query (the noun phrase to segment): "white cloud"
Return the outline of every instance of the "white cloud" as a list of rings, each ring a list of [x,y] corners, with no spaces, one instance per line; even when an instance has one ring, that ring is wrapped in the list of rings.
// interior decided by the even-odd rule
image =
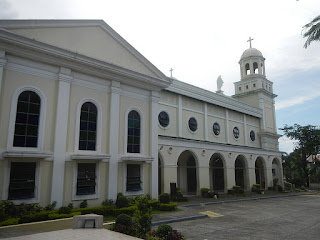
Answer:
[[[278,110],[294,106],[303,104],[304,103],[308,101],[316,98],[320,96],[320,92],[317,92],[312,94],[308,93],[307,94],[306,96],[293,96],[292,98],[277,102],[276,106],[276,110]],[[307,93],[302,93],[305,94]]]
[[[298,142],[295,140],[289,139],[289,138],[285,136],[281,136],[283,137],[279,138],[279,147],[280,151],[285,152],[289,154],[289,153],[293,152],[294,148],[295,148],[295,144]]]

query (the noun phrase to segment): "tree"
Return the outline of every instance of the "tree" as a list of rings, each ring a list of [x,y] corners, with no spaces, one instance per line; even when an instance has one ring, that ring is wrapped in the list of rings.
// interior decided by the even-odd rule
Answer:
[[[303,37],[307,37],[307,39],[304,45],[304,48],[307,48],[310,44],[311,42],[316,41],[320,41],[320,15],[316,17],[311,21],[311,22],[303,26],[305,33],[303,33]]]
[[[297,144],[294,152],[290,154],[284,158],[285,162],[285,174],[288,180],[292,183],[300,185],[309,185],[309,170],[308,165],[307,158],[312,155],[318,154],[320,150],[320,128],[315,126],[309,125],[305,126],[301,126],[295,123],[294,126],[290,126],[286,125],[280,130],[284,131],[285,136],[297,140]]]

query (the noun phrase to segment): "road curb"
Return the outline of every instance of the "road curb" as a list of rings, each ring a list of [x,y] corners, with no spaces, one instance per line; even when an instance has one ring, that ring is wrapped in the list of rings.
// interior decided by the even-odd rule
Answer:
[[[187,217],[172,219],[165,220],[161,221],[154,222],[150,225],[155,226],[162,224],[166,224],[185,221],[192,220],[200,219],[205,218],[206,218],[209,216],[205,214],[201,214],[203,215],[198,215]]]
[[[230,203],[246,201],[257,200],[262,200],[275,198],[292,197],[306,195],[311,195],[306,193],[300,193],[302,194],[298,194],[282,195],[277,195],[265,197],[250,198],[236,199],[230,200],[218,201],[212,202],[200,203],[184,205],[181,205],[181,207],[186,207],[186,208],[190,207],[201,206],[213,205],[217,204]]]

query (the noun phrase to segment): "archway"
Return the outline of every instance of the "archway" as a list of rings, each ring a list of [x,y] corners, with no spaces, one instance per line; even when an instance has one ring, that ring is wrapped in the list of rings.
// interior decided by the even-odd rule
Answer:
[[[260,184],[261,185],[263,189],[265,189],[266,183],[264,171],[265,170],[264,163],[263,159],[260,157],[259,156],[256,160],[255,165],[255,172],[256,180],[256,184]]]
[[[245,158],[241,155],[237,157],[235,163],[235,183],[237,186],[241,186],[244,189],[246,189],[246,169]]]
[[[282,184],[282,178],[280,162],[277,158],[274,158],[272,162],[272,171],[273,181],[276,182],[278,183],[276,184]],[[278,180],[275,180],[276,179]]]
[[[178,180],[178,186],[181,190],[183,193],[192,194],[196,194],[197,190],[197,167],[196,160],[192,152],[188,151],[183,151],[185,152],[181,153],[178,159],[178,166],[177,170]]]
[[[224,191],[225,184],[224,177],[224,168],[223,159],[221,155],[216,153],[214,154],[213,154],[210,160],[209,166],[210,168],[210,174],[211,188],[215,191]]]

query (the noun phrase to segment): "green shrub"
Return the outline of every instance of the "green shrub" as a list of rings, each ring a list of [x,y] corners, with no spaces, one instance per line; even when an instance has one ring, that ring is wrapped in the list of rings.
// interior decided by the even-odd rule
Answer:
[[[175,195],[171,195],[171,200],[177,202],[181,202],[189,200],[185,197],[183,195],[180,189],[177,189],[177,193]]]
[[[102,204],[104,206],[114,206],[114,201],[111,199],[109,199],[111,200],[107,199],[103,201]]]
[[[280,185],[278,185],[277,188],[278,191],[281,192],[283,191],[283,187]]]
[[[60,207],[58,211],[59,214],[70,214],[71,212],[71,208],[67,207]]]
[[[159,206],[155,209],[162,211],[175,211],[177,208],[177,204],[175,203],[171,203],[165,204],[159,203]]]
[[[81,212],[73,212],[69,214],[63,214],[53,213],[48,215],[49,220],[59,219],[64,218],[70,218],[76,215],[81,215]]]
[[[7,219],[8,218],[6,214],[5,213],[4,209],[0,209],[0,222],[1,222]]]
[[[69,203],[68,206],[71,210],[74,208],[73,203]]]
[[[114,207],[110,206],[98,206],[100,207],[96,207],[80,209],[81,213],[81,215],[89,214],[91,213],[99,215],[108,216],[114,215]],[[76,209],[75,211],[77,211]]]
[[[117,217],[115,221],[116,224],[130,225],[132,223],[132,219],[129,215],[125,214],[121,214],[118,216]]]
[[[251,191],[254,192],[261,193],[262,191],[262,186],[259,184],[253,184]]]
[[[169,225],[165,224],[160,224],[162,225],[159,225],[156,232],[157,232],[158,236],[162,236],[165,237],[169,235],[173,232],[173,228]]]
[[[9,218],[4,221],[0,222],[0,227],[3,226],[14,225],[18,224],[19,220],[19,218]]]
[[[244,191],[241,186],[233,186],[233,187],[234,194],[243,194],[244,192]]]
[[[162,203],[166,204],[170,202],[171,198],[169,194],[168,193],[164,193],[160,195],[159,198],[160,203]]]
[[[53,202],[44,208],[45,211],[51,211],[55,209],[57,202],[55,201]]]
[[[132,206],[123,208],[116,209],[115,208],[113,212],[115,213],[112,215],[117,216],[123,213],[129,215],[129,216],[133,216],[136,210],[137,210],[137,206]]]
[[[129,206],[129,202],[127,197],[123,196],[119,196],[116,201],[115,204],[117,208],[122,208],[127,207]]]
[[[204,197],[208,197],[208,194],[210,190],[209,188],[203,188],[199,189],[201,190],[201,196]]]
[[[147,198],[145,197],[144,196],[137,204],[137,209],[134,214],[134,218],[137,223],[138,223],[137,232],[137,236],[143,238],[145,238],[145,236],[151,229],[152,213],[151,215],[152,210],[151,206]]]
[[[0,201],[0,208],[2,212],[3,210],[4,215],[1,217],[19,217],[18,210],[16,206],[12,201],[4,200],[2,201]]]
[[[157,200],[152,200],[150,201],[149,202],[149,203],[153,209],[158,209],[160,202]]]
[[[33,214],[22,216],[21,216],[19,220],[19,224],[24,223],[36,222],[41,221],[45,221],[49,219],[49,217],[48,215],[52,213],[56,213],[56,211],[46,211],[44,212]]]
[[[80,203],[80,208],[87,208],[88,206],[87,200],[85,200]]]

